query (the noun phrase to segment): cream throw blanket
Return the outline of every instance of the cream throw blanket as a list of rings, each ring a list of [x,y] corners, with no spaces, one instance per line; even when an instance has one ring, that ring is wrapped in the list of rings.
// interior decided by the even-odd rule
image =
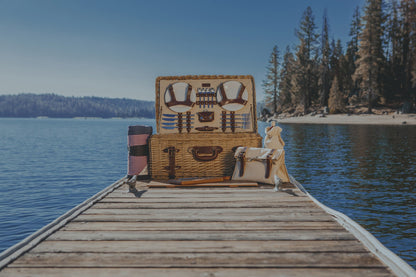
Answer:
[[[281,134],[282,130],[280,127],[276,126],[274,121],[272,121],[272,126],[266,128],[265,130],[266,134],[264,142],[265,146],[265,148],[274,149],[283,149],[285,144],[281,137],[280,132]]]

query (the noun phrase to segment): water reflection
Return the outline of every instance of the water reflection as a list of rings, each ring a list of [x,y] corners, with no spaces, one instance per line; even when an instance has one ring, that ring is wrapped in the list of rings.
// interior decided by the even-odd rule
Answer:
[[[372,233],[386,246],[416,267],[416,196],[415,192],[416,176],[416,126],[334,125],[280,124],[283,129],[282,135],[285,142],[286,160],[289,173],[302,183],[306,189],[320,201],[326,205],[344,213],[352,218]],[[259,127],[261,131],[266,125],[261,122]]]

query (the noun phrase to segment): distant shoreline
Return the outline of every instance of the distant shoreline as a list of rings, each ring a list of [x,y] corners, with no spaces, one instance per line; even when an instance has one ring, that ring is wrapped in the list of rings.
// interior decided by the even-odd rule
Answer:
[[[266,121],[277,121],[278,123],[309,124],[341,124],[380,125],[416,125],[416,114],[401,114],[387,115],[365,114],[356,115],[356,114],[349,115],[347,114],[343,114],[325,115],[325,118],[320,115],[310,115],[295,117],[287,117],[283,118],[277,117],[271,117]]]
[[[416,125],[416,114],[400,114],[388,115],[362,114],[358,115],[354,114],[352,115],[344,114],[326,115],[323,118],[321,114],[312,116],[310,115],[294,117],[271,117],[266,120],[269,121],[276,121],[277,123],[288,124],[322,124],[345,125],[404,125]],[[115,120],[126,119],[141,119],[154,120],[154,118],[146,117],[70,117],[47,117],[41,116],[39,117],[0,117],[0,119],[74,119],[78,120],[85,119],[111,119]]]
[[[78,120],[97,119],[105,119],[120,120],[139,119],[154,120],[154,118],[146,117],[142,116],[134,117],[92,117],[87,116],[67,117],[50,117],[46,116],[28,117],[12,117],[0,116],[0,119],[36,119],[40,120],[49,119],[73,119]]]
[[[25,118],[46,118],[85,118],[126,118],[139,117],[154,118],[155,114],[154,102],[140,100],[121,98],[87,97],[68,97],[55,94],[43,94],[23,93],[15,95],[0,95],[0,117]]]

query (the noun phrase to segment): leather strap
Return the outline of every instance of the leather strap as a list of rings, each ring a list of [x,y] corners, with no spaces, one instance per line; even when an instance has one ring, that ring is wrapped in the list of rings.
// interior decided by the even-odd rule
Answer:
[[[179,133],[182,133],[183,123],[183,118],[182,113],[178,113],[178,121],[177,125]]]
[[[245,157],[245,153],[247,149],[247,147],[244,147],[241,151],[238,156],[239,162],[240,160],[239,177],[242,177],[244,175],[246,159]]]
[[[221,106],[228,104],[232,104],[235,103],[239,104],[244,105],[248,102],[247,101],[242,98],[245,88],[245,87],[242,83],[236,99],[228,99],[228,98],[225,91],[223,83],[219,86],[221,96],[222,98],[220,103],[218,104]]]
[[[169,107],[179,105],[191,106],[192,107],[195,103],[191,101],[191,97],[192,87],[189,83],[188,86],[187,93],[185,101],[178,101],[176,98],[174,90],[172,85],[171,84],[168,88],[168,90],[171,100],[167,103],[165,104]]]
[[[187,112],[186,113],[186,129],[189,134],[191,130],[191,112],[189,111]]]
[[[235,111],[231,111],[230,116],[231,131],[234,133],[235,131]]]
[[[176,175],[176,169],[180,169],[181,168],[180,166],[176,166],[175,161],[175,154],[180,151],[179,150],[172,146],[171,146],[164,149],[163,152],[168,153],[169,161],[169,166],[167,166],[166,165],[165,170],[168,170],[168,175],[169,179],[175,179]]]
[[[218,127],[206,126],[202,126],[204,127],[196,127],[195,129],[198,131],[204,131],[202,132],[208,131],[212,131],[218,129]]]
[[[222,131],[225,132],[226,130],[226,117],[227,113],[224,111],[222,111],[221,126]]]

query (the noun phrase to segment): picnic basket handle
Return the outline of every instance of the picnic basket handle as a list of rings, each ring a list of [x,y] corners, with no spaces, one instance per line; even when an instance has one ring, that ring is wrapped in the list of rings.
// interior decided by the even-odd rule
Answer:
[[[223,149],[221,146],[193,146],[195,147],[191,147],[187,150],[191,152],[195,160],[203,162],[211,161],[216,159],[219,153],[221,153]]]

